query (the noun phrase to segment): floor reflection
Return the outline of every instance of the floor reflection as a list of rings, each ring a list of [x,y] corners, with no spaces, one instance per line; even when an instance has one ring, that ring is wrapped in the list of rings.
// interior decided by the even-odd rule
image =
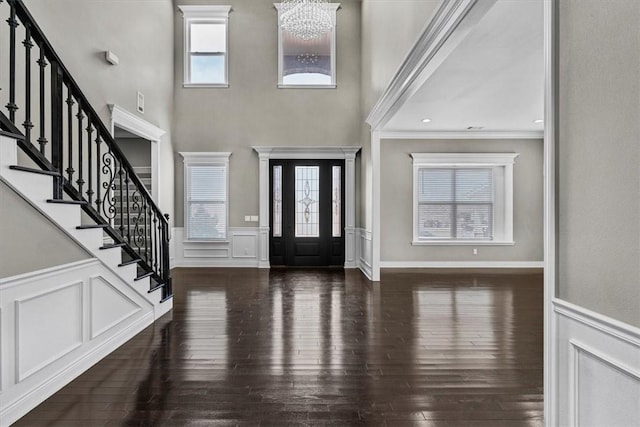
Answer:
[[[384,274],[380,284],[369,283],[358,271],[318,269],[283,270],[227,269],[177,269],[174,274],[175,297],[173,319],[147,329],[20,421],[17,425],[36,425],[45,419],[66,425],[203,425],[216,424],[305,425],[328,424],[337,425],[542,425],[542,276],[538,274],[466,275],[397,272]],[[93,411],[87,402],[100,403]]]

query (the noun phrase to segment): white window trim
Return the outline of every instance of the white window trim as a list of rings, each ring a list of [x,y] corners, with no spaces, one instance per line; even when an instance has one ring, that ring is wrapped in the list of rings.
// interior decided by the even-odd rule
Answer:
[[[228,20],[231,6],[227,5],[179,5],[178,7],[183,15],[183,87],[188,88],[229,88],[229,29]],[[189,58],[190,46],[190,29],[192,23],[200,23],[202,22],[213,22],[225,24],[226,36],[224,83],[193,83],[189,81],[190,71],[190,62]]]
[[[513,166],[520,153],[410,153],[413,160],[413,236],[412,245],[486,245],[503,246],[514,245],[513,236]],[[496,228],[494,222],[494,240],[447,240],[425,239],[419,237],[417,216],[418,196],[418,169],[429,167],[455,167],[468,168],[479,167],[504,167],[504,176],[502,212],[499,213],[503,216],[502,227]]]
[[[185,235],[183,243],[228,243],[229,229],[229,159],[232,152],[180,152],[179,154],[183,157],[184,171],[183,210]],[[225,226],[225,238],[203,239],[189,239],[188,234],[189,227],[188,202],[189,176],[188,170],[191,165],[200,165],[225,166],[226,174],[226,190],[225,213],[226,217]]]
[[[331,15],[333,23],[331,41],[331,83],[327,85],[299,85],[283,84],[283,58],[282,33],[283,31],[280,25],[281,3],[274,3],[274,6],[277,10],[278,14],[276,23],[278,30],[278,88],[293,89],[333,89],[337,87],[336,78],[337,73],[336,66],[336,44],[337,11],[339,8],[341,3],[328,3],[327,6]]]

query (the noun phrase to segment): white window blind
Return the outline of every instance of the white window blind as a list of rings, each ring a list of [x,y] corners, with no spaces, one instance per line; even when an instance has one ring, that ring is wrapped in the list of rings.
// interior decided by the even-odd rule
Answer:
[[[417,222],[418,238],[423,239],[432,239],[489,240],[493,239],[493,217],[494,197],[493,168],[419,168],[417,179],[417,199],[418,203]]]
[[[202,240],[225,239],[227,226],[227,165],[188,165],[187,170],[187,238],[191,240]]]

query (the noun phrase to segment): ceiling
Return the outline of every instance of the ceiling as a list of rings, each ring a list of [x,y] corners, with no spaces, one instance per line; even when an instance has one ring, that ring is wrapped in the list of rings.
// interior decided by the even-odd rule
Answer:
[[[543,131],[543,124],[533,122],[543,118],[544,107],[543,16],[543,0],[498,0],[469,33],[430,76],[414,95],[406,101],[384,127],[385,131],[456,131],[468,131],[468,127],[480,127],[482,131]],[[422,123],[425,118],[431,119],[431,123]]]

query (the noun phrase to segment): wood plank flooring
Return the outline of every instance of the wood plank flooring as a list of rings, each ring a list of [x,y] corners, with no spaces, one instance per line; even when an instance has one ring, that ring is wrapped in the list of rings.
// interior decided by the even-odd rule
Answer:
[[[462,274],[447,272],[384,272],[380,285],[370,283],[357,271],[321,269],[175,269],[174,274],[174,312],[151,326],[18,421],[16,426],[224,426],[247,425],[274,426],[300,425],[461,426],[542,426],[543,277],[539,272]]]

